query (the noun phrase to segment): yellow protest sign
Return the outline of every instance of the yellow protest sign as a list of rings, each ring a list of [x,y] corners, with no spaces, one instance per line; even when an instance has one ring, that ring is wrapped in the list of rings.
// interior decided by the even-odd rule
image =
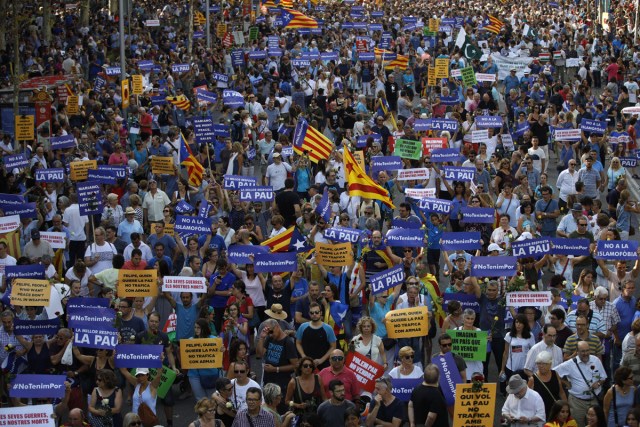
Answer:
[[[223,23],[219,23],[216,27],[216,33],[217,37],[222,38],[224,37],[227,32],[227,25]]]
[[[124,79],[121,83],[121,92],[122,108],[124,109],[129,107],[130,101],[130,94],[129,81],[128,79]]]
[[[182,369],[201,369],[222,368],[224,348],[222,338],[200,338],[198,339],[186,339],[180,340],[180,360]]]
[[[436,80],[435,69],[433,66],[429,66],[428,69],[428,76],[427,85],[430,86],[436,86],[437,84]]]
[[[75,95],[69,95],[67,98],[67,114],[72,115],[80,114],[79,113],[79,96]]]
[[[316,259],[317,263],[326,266],[344,266],[353,264],[353,255],[351,243],[330,244],[317,242],[315,246],[316,252]]]
[[[430,18],[428,22],[428,27],[430,32],[437,32],[439,31],[440,21],[439,19],[434,18]]]
[[[128,270],[120,269],[118,276],[118,295],[121,297],[138,297],[155,296],[158,294],[157,273],[156,269],[144,270]]]
[[[97,160],[83,160],[81,161],[70,162],[70,179],[73,181],[77,181],[86,180],[88,177],[88,169],[97,169]]]
[[[364,150],[356,150],[358,151],[354,151],[353,155],[355,160],[356,160],[364,172],[365,169],[366,171],[365,164],[365,157],[363,151]]]
[[[15,139],[18,141],[26,141],[35,139],[34,124],[36,118],[32,115],[25,116],[15,116]]]
[[[167,223],[165,223],[164,231],[165,233],[166,234],[173,237],[174,235],[174,230],[175,224]]]
[[[174,175],[175,173],[173,160],[173,156],[167,157],[157,156],[153,156],[151,163],[152,165],[152,174],[165,174]]]
[[[485,383],[480,391],[475,392],[472,390],[473,384],[459,383],[456,387],[456,396],[454,409],[453,426],[476,426],[481,425],[486,426],[490,426],[494,424],[495,410],[495,404],[497,397],[497,383]]]
[[[435,78],[448,78],[449,76],[449,58],[437,58],[435,61]]]
[[[38,306],[48,306],[49,304],[51,293],[51,287],[48,280],[26,279],[14,279],[11,290],[11,305]]]
[[[389,338],[409,338],[423,336],[427,335],[429,326],[428,315],[428,309],[424,306],[394,310],[387,313],[385,317],[387,332]]]
[[[135,95],[142,95],[144,92],[143,80],[143,76],[141,75],[133,75],[131,76],[132,84],[132,93]]]

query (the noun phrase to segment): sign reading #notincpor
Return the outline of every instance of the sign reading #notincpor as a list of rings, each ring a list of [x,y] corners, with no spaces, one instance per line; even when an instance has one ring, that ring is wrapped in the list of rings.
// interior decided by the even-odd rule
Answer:
[[[119,344],[116,348],[115,357],[115,364],[117,368],[160,368],[162,365],[161,354],[163,350],[163,345],[157,345],[123,344]]]
[[[263,254],[259,253],[254,256],[254,268],[255,272],[260,273],[264,272],[268,273],[296,271],[297,267],[297,255],[294,251],[290,253],[267,253]]]
[[[480,240],[481,236],[481,232],[444,232],[441,237],[440,241],[441,249],[449,251],[460,250],[476,250],[481,248]]]
[[[387,241],[387,245],[393,247],[417,247],[419,248],[425,246],[425,232],[419,228],[396,228],[388,230],[386,235]]]
[[[9,391],[10,397],[17,398],[64,398],[66,386],[65,388],[66,375],[18,374],[11,383]]]
[[[478,277],[494,277],[505,276],[510,277],[516,274],[517,257],[511,256],[484,256],[482,257],[474,257],[471,262],[471,276]]]

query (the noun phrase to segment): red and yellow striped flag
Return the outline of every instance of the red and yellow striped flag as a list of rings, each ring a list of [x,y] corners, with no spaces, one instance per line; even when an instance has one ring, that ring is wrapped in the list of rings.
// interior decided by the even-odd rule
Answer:
[[[371,199],[379,200],[391,208],[395,209],[393,202],[389,195],[388,191],[379,185],[370,177],[364,172],[349,150],[345,148],[343,156],[344,164],[347,175],[349,196],[359,196]]]
[[[206,18],[203,14],[203,13],[199,11],[195,11],[194,14],[193,20],[193,24],[196,26],[202,26],[206,25]]]
[[[190,110],[191,106],[191,104],[188,98],[187,99],[185,95],[181,95],[176,97],[170,96],[166,97],[166,100],[180,109],[186,111]]]
[[[271,252],[286,252],[288,251],[295,226],[292,226],[284,232],[262,242],[261,245],[266,246],[270,248]]]

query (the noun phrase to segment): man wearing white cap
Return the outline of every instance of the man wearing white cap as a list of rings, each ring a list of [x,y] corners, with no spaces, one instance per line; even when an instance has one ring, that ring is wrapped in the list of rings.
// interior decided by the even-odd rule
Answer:
[[[537,426],[542,427],[546,420],[545,408],[544,403],[540,395],[535,391],[528,388],[526,381],[517,374],[512,376],[509,380],[506,390],[509,394],[502,408],[502,417],[509,421],[512,427]]]

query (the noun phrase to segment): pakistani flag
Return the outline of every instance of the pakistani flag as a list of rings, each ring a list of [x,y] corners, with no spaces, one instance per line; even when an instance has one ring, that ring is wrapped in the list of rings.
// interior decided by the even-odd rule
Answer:
[[[537,32],[527,24],[525,24],[523,28],[523,35],[524,37],[528,37],[534,40],[536,40],[538,36]]]
[[[461,28],[459,33],[456,39],[456,46],[459,47],[463,54],[467,59],[480,59],[482,56],[482,52],[476,45],[472,44],[464,29],[465,28]]]

